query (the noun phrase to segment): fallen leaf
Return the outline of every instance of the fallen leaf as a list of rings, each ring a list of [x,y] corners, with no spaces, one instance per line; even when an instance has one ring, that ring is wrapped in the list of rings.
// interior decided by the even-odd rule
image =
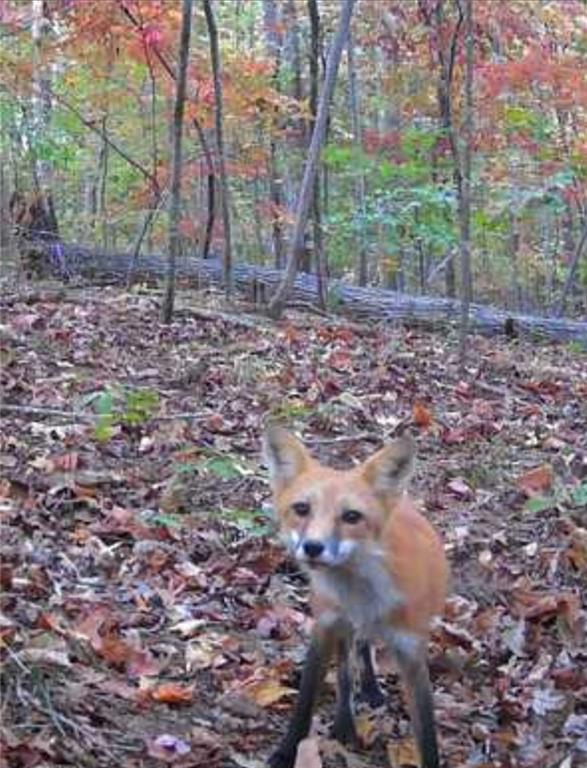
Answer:
[[[575,569],[579,571],[587,571],[587,529],[578,526],[574,526],[571,532],[571,536],[569,546],[567,552],[567,557]]]
[[[295,689],[283,685],[276,679],[270,678],[263,680],[254,678],[244,683],[241,689],[243,694],[262,707],[268,707],[285,697],[296,693]]]
[[[168,763],[172,763],[190,753],[191,749],[190,745],[182,739],[173,735],[167,734],[163,734],[147,742],[148,754],[150,756]]]
[[[151,698],[156,701],[171,704],[181,704],[192,702],[194,686],[184,686],[174,683],[164,683],[156,687],[150,691]]]
[[[426,428],[430,426],[433,420],[432,413],[424,404],[419,401],[416,401],[413,406],[412,415],[413,422],[419,427]]]
[[[392,768],[401,768],[401,766],[419,766],[420,764],[418,753],[415,743],[412,738],[407,738],[400,740],[387,743],[387,755]]]
[[[576,714],[571,714],[566,720],[563,731],[565,735],[578,737],[574,745],[577,750],[587,753],[587,714],[578,715]]]
[[[176,624],[170,627],[170,631],[178,632],[184,640],[195,636],[201,628],[206,625],[206,621],[203,619],[187,619]]]
[[[450,481],[447,486],[450,491],[458,498],[465,499],[470,499],[474,498],[475,494],[472,488],[462,479],[462,478],[458,477]]]
[[[348,352],[341,350],[335,350],[329,354],[325,361],[325,362],[328,367],[341,372],[345,372],[352,368],[353,362],[352,356]]]
[[[71,667],[71,662],[67,650],[55,648],[24,648],[18,656],[23,662],[40,666],[46,665],[50,666]]]
[[[517,487],[529,497],[536,496],[545,491],[549,490],[552,486],[554,479],[554,472],[550,465],[545,464],[530,470],[521,475],[516,481]]]
[[[564,708],[566,701],[564,694],[556,692],[552,689],[545,688],[543,689],[537,689],[534,693],[531,704],[532,709],[538,716],[543,716],[553,711],[558,711]]]

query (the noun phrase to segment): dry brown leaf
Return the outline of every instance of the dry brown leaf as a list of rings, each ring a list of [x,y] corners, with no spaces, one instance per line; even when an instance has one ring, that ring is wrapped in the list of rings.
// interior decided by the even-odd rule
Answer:
[[[181,704],[192,702],[194,686],[185,686],[175,683],[163,683],[150,691],[151,698],[156,701],[171,704]]]
[[[420,762],[417,749],[414,741],[410,738],[405,738],[400,740],[387,743],[387,754],[392,768],[401,768],[404,766],[419,766]]]
[[[516,483],[519,489],[521,490],[529,497],[537,496],[551,488],[554,480],[554,472],[550,465],[546,464],[532,469],[526,472],[517,479]]]
[[[571,537],[568,550],[567,555],[573,567],[579,571],[587,571],[587,529],[575,525],[571,532]]]
[[[277,679],[270,678],[263,680],[254,679],[249,682],[245,682],[242,688],[243,694],[252,700],[261,707],[268,707],[285,697],[296,693],[295,689],[283,685]]]
[[[429,427],[433,420],[432,413],[424,404],[419,401],[416,401],[413,406],[412,413],[413,422],[418,426],[424,428]]]

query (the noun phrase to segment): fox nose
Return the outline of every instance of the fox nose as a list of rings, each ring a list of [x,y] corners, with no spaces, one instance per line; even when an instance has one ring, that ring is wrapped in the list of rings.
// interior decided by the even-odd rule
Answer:
[[[309,558],[314,559],[321,555],[325,548],[323,543],[317,540],[306,540],[303,545],[304,552]]]

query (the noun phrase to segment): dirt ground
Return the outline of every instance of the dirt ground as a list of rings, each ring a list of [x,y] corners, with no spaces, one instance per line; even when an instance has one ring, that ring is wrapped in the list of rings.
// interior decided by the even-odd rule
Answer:
[[[238,313],[230,317],[215,296],[181,292],[176,322],[166,327],[158,323],[159,295],[144,288],[131,293],[105,287],[4,292],[0,345],[3,404],[0,440],[1,587],[0,618],[2,766],[190,766],[259,768],[285,727],[309,628],[305,578],[281,549],[269,512],[270,494],[259,454],[262,425],[269,415],[297,430],[320,459],[348,467],[405,429],[418,439],[419,463],[412,490],[443,534],[453,571],[453,592],[431,642],[431,665],[443,762],[447,766],[544,768],[587,766],[587,429],[587,356],[578,346],[472,337],[469,368],[458,374],[456,335],[446,329],[410,330],[403,327],[363,326],[294,314],[278,324]],[[391,663],[382,652],[377,659],[390,702],[379,711],[357,708],[363,750],[350,753],[327,738],[334,708],[331,676],[314,722],[324,766],[414,765],[410,726]]]

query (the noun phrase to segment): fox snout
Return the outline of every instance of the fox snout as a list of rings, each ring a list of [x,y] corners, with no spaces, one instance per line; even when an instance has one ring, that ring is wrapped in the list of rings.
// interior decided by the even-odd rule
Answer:
[[[344,564],[350,559],[356,548],[356,541],[342,540],[332,536],[323,538],[308,537],[301,535],[296,531],[289,531],[289,546],[290,550],[297,560],[309,566],[318,565],[333,567]]]

